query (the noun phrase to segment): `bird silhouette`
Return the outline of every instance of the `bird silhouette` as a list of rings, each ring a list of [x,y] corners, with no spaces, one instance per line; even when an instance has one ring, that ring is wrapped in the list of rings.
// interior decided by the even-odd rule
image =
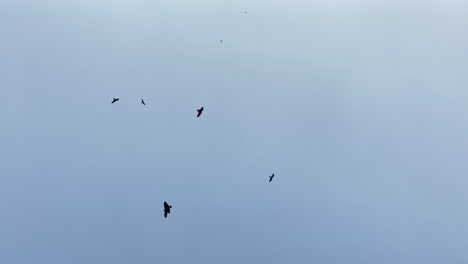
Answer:
[[[146,105],[143,99],[141,99],[141,104]]]
[[[274,174],[270,175],[272,176],[269,176],[270,179],[269,180],[270,183],[274,177]]]
[[[243,12],[246,14],[247,14],[247,11]]]
[[[204,109],[202,106],[200,109],[197,109],[198,115],[197,113],[197,117],[200,117]]]
[[[119,101],[119,98],[113,98],[112,102],[111,103],[113,104],[118,101]]]
[[[170,214],[170,209],[173,207],[171,206],[165,201],[164,204],[164,217],[167,218],[167,215]]]
[[[221,43],[223,43],[223,40],[220,40]]]

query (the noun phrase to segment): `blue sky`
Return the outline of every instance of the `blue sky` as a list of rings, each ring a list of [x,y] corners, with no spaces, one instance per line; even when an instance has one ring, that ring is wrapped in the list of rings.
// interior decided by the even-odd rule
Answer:
[[[467,201],[468,107],[468,39],[466,35],[468,3],[461,1],[284,1],[109,1],[31,1],[0,1],[0,87],[2,102],[0,106],[0,263],[32,263],[333,263],[467,263],[468,225]],[[164,220],[162,202],[173,204],[172,213]],[[205,107],[202,117],[196,118],[196,108]],[[110,104],[113,97],[121,98],[118,103]],[[277,175],[271,184],[268,175]]]

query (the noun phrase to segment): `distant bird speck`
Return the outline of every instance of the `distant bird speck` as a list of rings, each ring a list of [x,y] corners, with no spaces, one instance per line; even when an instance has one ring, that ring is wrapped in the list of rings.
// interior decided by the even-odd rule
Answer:
[[[143,99],[141,99],[141,104],[146,105]]]
[[[269,176],[270,179],[269,180],[270,183],[274,177],[274,174],[270,175],[272,176]]]
[[[165,201],[164,204],[164,217],[167,218],[167,215],[170,214],[170,209],[173,207],[171,206]]]
[[[111,103],[113,104],[118,101],[119,101],[119,98],[113,98],[112,102]]]
[[[243,12],[246,14],[247,14],[247,11]]]
[[[221,43],[223,43],[223,40],[220,40]]]
[[[197,117],[200,117],[204,109],[202,106],[200,109],[197,109],[198,115],[197,113]]]

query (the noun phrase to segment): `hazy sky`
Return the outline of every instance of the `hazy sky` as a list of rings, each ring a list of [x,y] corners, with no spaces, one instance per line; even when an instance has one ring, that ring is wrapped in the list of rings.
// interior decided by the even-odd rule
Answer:
[[[0,264],[77,264],[228,263],[413,264],[468,263],[468,34],[468,1],[282,0],[201,1],[85,0],[0,0]],[[163,218],[163,201],[173,204],[171,215]],[[203,115],[196,119],[196,108],[205,107]],[[274,172],[276,177],[270,184],[267,177]],[[121,100],[111,105],[114,96]]]

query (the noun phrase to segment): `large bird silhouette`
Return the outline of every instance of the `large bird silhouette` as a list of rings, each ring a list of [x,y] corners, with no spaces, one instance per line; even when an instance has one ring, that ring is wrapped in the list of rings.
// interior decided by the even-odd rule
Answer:
[[[269,180],[270,183],[274,177],[274,174],[270,175],[272,176],[269,176],[270,179]]]
[[[200,109],[197,109],[198,115],[197,113],[197,117],[200,117],[204,109],[202,106]]]
[[[141,104],[146,105],[143,99],[141,99]]]
[[[171,206],[165,201],[164,204],[164,217],[167,218],[167,215],[170,214],[170,209],[173,207]]]
[[[112,102],[111,103],[113,104],[118,101],[119,101],[119,98],[113,98]]]

